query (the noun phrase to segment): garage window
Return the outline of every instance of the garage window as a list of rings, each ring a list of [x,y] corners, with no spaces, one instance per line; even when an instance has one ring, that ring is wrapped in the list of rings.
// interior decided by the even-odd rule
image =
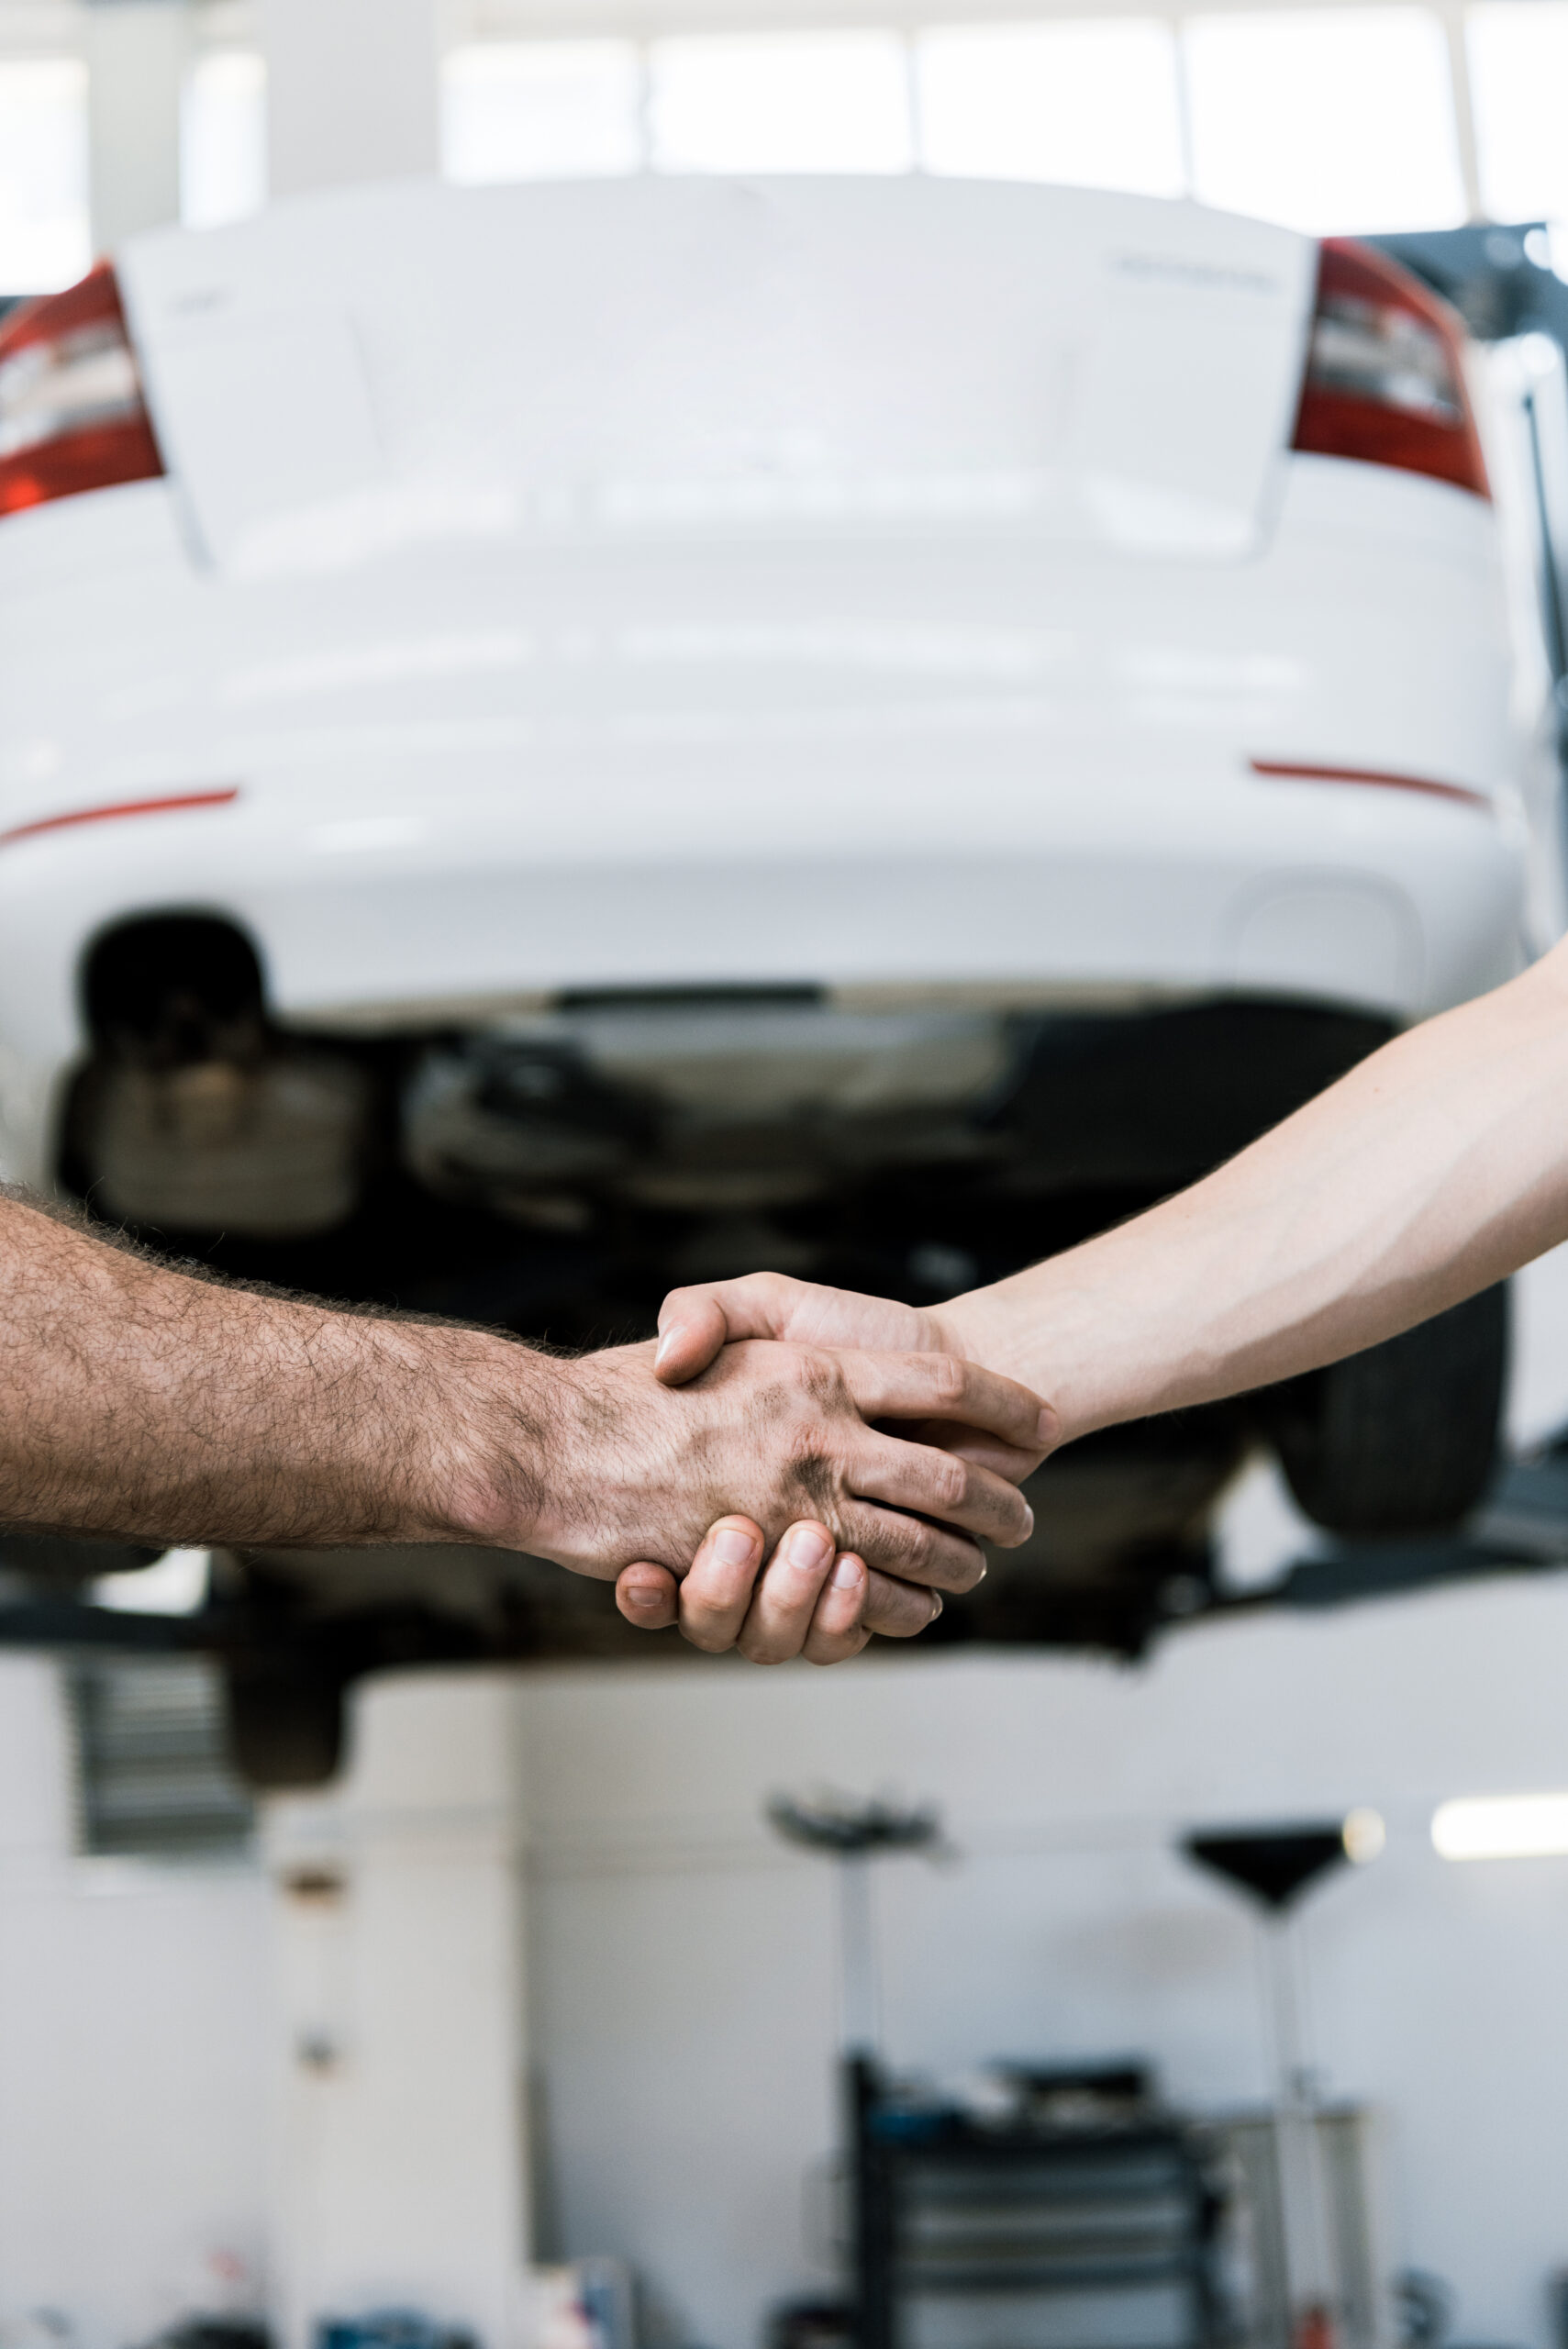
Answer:
[[[1568,6],[1554,0],[1492,0],[1470,12],[1467,22],[1467,44],[1483,202],[1493,217],[1506,221],[1568,218],[1568,144],[1563,127],[1563,96],[1568,88]]]
[[[249,217],[262,208],[267,194],[266,63],[259,50],[224,49],[196,59],[187,76],[182,98],[180,176],[182,218],[188,227],[217,227]]]
[[[923,161],[934,172],[1036,180],[1173,196],[1185,189],[1175,39],[1170,25],[1154,19],[1129,18],[1012,27],[951,28],[927,33],[917,47],[917,100]]]
[[[614,174],[638,170],[642,161],[641,77],[636,48],[627,40],[473,42],[450,50],[443,61],[440,95],[442,166],[447,177],[463,184],[490,184],[542,177]]]
[[[1423,8],[1350,8],[1196,17],[1186,28],[1184,47],[1191,118],[1195,194],[1204,201],[1322,234],[1443,228],[1462,223],[1466,212],[1446,37],[1437,17]]]
[[[650,55],[650,115],[652,163],[668,171],[797,171],[898,173],[915,162],[906,44],[894,32],[864,31],[672,39],[654,43]]]
[[[70,284],[86,271],[91,260],[88,194],[87,81],[85,65],[79,60],[38,58],[0,61],[0,296],[52,291]]]

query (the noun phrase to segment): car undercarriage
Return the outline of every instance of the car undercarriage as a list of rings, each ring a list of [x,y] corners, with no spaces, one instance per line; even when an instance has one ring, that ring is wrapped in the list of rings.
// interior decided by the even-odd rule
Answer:
[[[646,1338],[671,1285],[765,1267],[929,1305],[1084,1240],[1196,1178],[1319,1090],[1386,1039],[1387,1021],[1333,1006],[1240,998],[1073,1009],[997,1005],[846,1006],[810,987],[604,994],[378,1033],[284,1029],[269,1014],[259,956],[235,926],[179,911],[109,932],[89,958],[83,990],[92,1049],[73,1081],[63,1127],[61,1183],[97,1221],[214,1275],[506,1330],[522,1340],[571,1349]],[[1037,1527],[1022,1550],[995,1555],[979,1590],[950,1603],[924,1642],[1089,1648],[1136,1657],[1162,1628],[1220,1607],[1210,1531],[1217,1502],[1251,1453],[1272,1444],[1303,1507],[1340,1537],[1400,1542],[1451,1531],[1492,1477],[1506,1350],[1504,1292],[1493,1291],[1405,1338],[1281,1389],[1089,1435],[1053,1458],[1029,1484]],[[149,1638],[204,1649],[223,1666],[238,1759],[258,1785],[314,1783],[336,1766],[345,1687],[365,1672],[395,1664],[506,1659],[651,1661],[682,1648],[622,1623],[607,1588],[526,1556],[477,1550],[218,1551],[205,1607],[190,1620],[135,1633],[85,1602],[96,1577],[157,1553],[25,1533],[0,1540],[10,1599],[0,1631],[89,1645]]]

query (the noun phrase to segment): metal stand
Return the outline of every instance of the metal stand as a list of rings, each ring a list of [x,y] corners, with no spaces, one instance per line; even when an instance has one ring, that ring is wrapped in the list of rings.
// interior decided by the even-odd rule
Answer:
[[[840,1987],[841,2067],[846,2140],[851,2149],[854,2204],[855,2334],[858,2349],[893,2349],[892,2306],[887,2288],[890,2207],[884,2167],[875,2158],[872,2116],[878,2091],[876,2053],[880,2039],[880,2004],[872,1866],[873,1856],[890,1853],[928,1851],[940,1840],[940,1819],[930,1807],[900,1811],[882,1803],[850,1804],[837,1799],[777,1798],[767,1807],[770,1822],[788,1840],[836,1861],[840,1937]]]
[[[874,2054],[880,2043],[880,1981],[877,1956],[871,1861],[867,1852],[843,1854],[837,1866],[840,1937],[840,2044],[848,2059]]]
[[[1261,1903],[1269,2032],[1276,2093],[1273,2118],[1286,2288],[1286,2349],[1335,2349],[1342,2328],[1342,2298],[1322,2160],[1316,2084],[1306,2044],[1303,1954],[1292,1920],[1304,1893],[1346,1860],[1372,1858],[1382,1844],[1382,1823],[1367,1812],[1343,1820],[1196,1833],[1183,1842],[1186,1855]]]
[[[1330,2349],[1337,2337],[1338,2290],[1318,2120],[1318,2098],[1306,2047],[1303,1952],[1288,1914],[1268,1917],[1262,1929],[1276,2097],[1273,2123],[1283,2222],[1284,2260],[1291,2317],[1290,2349]]]

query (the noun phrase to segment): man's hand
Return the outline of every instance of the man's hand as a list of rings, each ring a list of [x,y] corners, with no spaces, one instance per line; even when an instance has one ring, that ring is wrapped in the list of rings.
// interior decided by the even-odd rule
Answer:
[[[793,1523],[818,1520],[840,1552],[916,1584],[928,1616],[933,1589],[967,1589],[984,1571],[979,1539],[1015,1544],[1029,1532],[1029,1508],[1000,1475],[869,1423],[961,1419],[981,1425],[1004,1453],[1037,1442],[1040,1406],[1023,1386],[939,1354],[836,1355],[796,1346],[744,1343],[678,1392],[651,1377],[652,1344],[562,1362],[489,1330],[361,1314],[199,1279],[0,1191],[0,1522],[179,1544],[300,1548],[459,1542],[530,1551],[605,1578],[640,1560],[683,1574],[716,1520],[739,1508],[775,1543]]]
[[[761,1529],[744,1517],[728,1517],[711,1529],[683,1581],[651,1562],[628,1565],[617,1579],[617,1604],[623,1616],[639,1629],[660,1630],[679,1624],[684,1638],[709,1653],[737,1649],[752,1662],[778,1663],[798,1655],[817,1665],[837,1663],[860,1653],[873,1634],[906,1639],[924,1631],[942,1610],[941,1594],[871,1570],[853,1553],[838,1553],[826,1528],[809,1520],[789,1529],[764,1571],[766,1543]]]
[[[796,1345],[739,1343],[677,1392],[651,1379],[652,1346],[624,1347],[551,1365],[547,1421],[536,1437],[550,1467],[547,1487],[520,1510],[508,1504],[504,1475],[483,1522],[482,1538],[543,1555],[581,1573],[610,1577],[633,1560],[683,1574],[719,1516],[739,1509],[758,1524],[771,1547],[789,1527],[811,1519],[869,1569],[936,1590],[967,1591],[984,1574],[980,1540],[1011,1548],[1028,1537],[1033,1516],[1012,1482],[989,1464],[885,1431],[882,1424],[980,1428],[998,1459],[1031,1464],[1042,1448],[1040,1404],[1024,1387],[943,1354],[834,1353]],[[505,1428],[496,1428],[495,1451],[505,1461]]]
[[[868,1586],[886,1578],[869,1575],[862,1559],[838,1551],[826,1526],[808,1520],[791,1528],[761,1575],[766,1546],[760,1527],[732,1515],[712,1528],[679,1591],[668,1572],[651,1564],[628,1567],[617,1580],[617,1603],[624,1616],[642,1629],[662,1629],[679,1621],[684,1638],[709,1653],[737,1649],[751,1662],[773,1664],[799,1655],[818,1665],[840,1662],[860,1653],[878,1626],[868,1620]],[[940,1595],[898,1583],[910,1631],[921,1630],[941,1610]]]
[[[763,1273],[670,1292],[661,1311],[655,1368],[662,1382],[676,1386],[701,1374],[728,1342],[771,1338],[831,1351],[895,1349],[904,1355],[962,1353],[937,1311],[810,1284],[775,1274]],[[763,1553],[754,1528],[743,1559],[741,1532],[732,1524],[727,1537],[735,1549],[733,1561],[721,1560],[710,1536],[684,1581],[650,1561],[639,1561],[618,1577],[617,1604],[627,1620],[650,1630],[679,1623],[684,1637],[705,1648],[738,1646],[746,1653],[759,1622],[774,1619],[776,1593],[763,1594],[778,1570],[772,1564],[751,1596]],[[1057,1422],[1049,1406],[1040,1406],[1027,1445],[1018,1445],[994,1423],[967,1422],[956,1413],[910,1424],[900,1431],[1016,1483],[1038,1465],[1055,1442]],[[856,1632],[906,1638],[925,1629],[934,1614],[924,1591],[899,1578],[902,1569],[883,1559],[865,1575]],[[822,1586],[816,1612],[798,1625],[795,1652],[825,1663],[859,1651],[863,1636],[848,1646],[845,1593]]]

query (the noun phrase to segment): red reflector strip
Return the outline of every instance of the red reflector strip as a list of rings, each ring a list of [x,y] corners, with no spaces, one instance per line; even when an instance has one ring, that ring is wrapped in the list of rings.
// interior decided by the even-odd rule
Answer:
[[[1261,776],[1365,785],[1406,791],[1466,804],[1490,812],[1493,804],[1486,795],[1467,787],[1427,778],[1391,773],[1252,759],[1249,762],[1251,771]]]
[[[100,806],[42,818],[0,831],[0,847],[59,829],[124,818],[233,804],[239,796],[239,786],[233,785]]]

